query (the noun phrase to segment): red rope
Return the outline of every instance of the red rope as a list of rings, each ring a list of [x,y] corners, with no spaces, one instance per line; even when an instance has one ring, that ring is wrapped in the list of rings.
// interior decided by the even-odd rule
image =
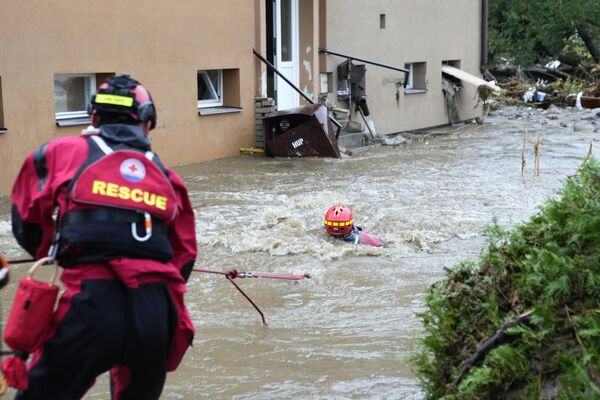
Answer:
[[[18,259],[16,260],[7,260],[8,264],[21,264],[32,263],[36,261],[35,259]]]
[[[260,309],[246,293],[234,282],[234,277],[230,276],[231,275],[226,275],[226,279],[233,284],[238,291],[248,300],[260,315],[262,320],[262,323],[266,326],[268,326],[264,314]]]
[[[309,274],[298,275],[286,274],[272,274],[264,273],[242,272],[238,272],[238,276],[242,278],[267,278],[271,279],[290,280],[296,281],[305,279],[310,278]]]
[[[207,273],[225,275],[225,276],[229,275],[234,278],[263,278],[270,279],[291,280],[296,281],[310,278],[309,274],[298,275],[288,274],[273,274],[265,273],[243,272],[233,269],[226,272],[204,269],[194,268],[193,271]]]
[[[207,269],[193,268],[192,271],[207,273],[213,274],[224,275],[229,282],[246,298],[260,315],[264,325],[267,326],[266,320],[264,314],[260,309],[254,302],[234,281],[235,278],[240,277],[246,277],[241,275],[234,269],[226,272],[210,270]]]
[[[267,326],[266,320],[264,314],[256,304],[233,280],[237,278],[267,278],[272,279],[295,280],[301,280],[310,278],[310,275],[306,274],[302,275],[280,274],[271,274],[247,272],[240,272],[234,269],[224,272],[205,269],[194,268],[193,271],[214,274],[224,275],[229,282],[246,298],[260,315],[264,325]]]
[[[225,275],[227,275],[227,272],[217,271],[204,269],[194,268],[191,270],[193,271],[207,273]]]
[[[260,315],[264,325],[267,326],[266,320],[264,314],[256,304],[234,281],[235,278],[261,278],[270,279],[291,280],[295,281],[310,278],[309,274],[300,275],[284,274],[252,273],[254,272],[240,272],[234,269],[225,272],[198,268],[194,268],[193,271],[205,273],[223,275],[251,304]],[[8,264],[20,264],[31,263],[35,261],[34,259],[25,259],[9,260],[3,259]]]

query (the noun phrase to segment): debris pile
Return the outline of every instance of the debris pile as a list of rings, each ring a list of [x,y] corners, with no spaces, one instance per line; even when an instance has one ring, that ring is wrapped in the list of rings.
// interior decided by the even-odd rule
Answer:
[[[498,98],[502,104],[514,105],[528,103],[536,107],[546,109],[553,105],[561,107],[594,108],[600,108],[600,64],[576,71],[545,67],[533,67],[522,70],[500,71],[494,71],[499,80],[499,85],[506,91]]]
[[[507,232],[494,223],[487,231],[488,245],[478,261],[466,261],[447,271],[447,277],[428,289],[425,311],[420,314],[425,330],[421,347],[414,360],[416,370],[428,399],[600,399],[600,163],[590,158],[580,168],[576,176],[568,178],[559,198],[551,200],[527,222]]]

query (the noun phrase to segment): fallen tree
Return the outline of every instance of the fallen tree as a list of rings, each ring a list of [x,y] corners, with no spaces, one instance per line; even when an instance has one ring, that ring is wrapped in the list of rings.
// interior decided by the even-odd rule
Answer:
[[[487,230],[488,246],[477,261],[466,261],[446,271],[448,277],[429,288],[426,298],[426,310],[420,314],[425,331],[420,348],[413,361],[427,399],[600,399],[600,164],[592,158],[584,163],[576,176],[568,178],[565,186],[558,197],[550,200],[527,222],[507,231],[494,224]]]

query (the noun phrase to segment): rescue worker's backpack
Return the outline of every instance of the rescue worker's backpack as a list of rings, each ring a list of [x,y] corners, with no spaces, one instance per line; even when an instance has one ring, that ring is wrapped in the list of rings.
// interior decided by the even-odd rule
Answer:
[[[117,258],[142,258],[166,262],[171,259],[173,252],[167,233],[167,224],[175,219],[178,211],[177,200],[174,189],[167,172],[151,151],[144,152],[121,144],[111,147],[100,136],[92,135],[86,137],[89,149],[88,159],[81,166],[67,188],[67,209],[59,221],[59,242],[57,258],[63,267],[68,267],[78,262],[99,262]]]

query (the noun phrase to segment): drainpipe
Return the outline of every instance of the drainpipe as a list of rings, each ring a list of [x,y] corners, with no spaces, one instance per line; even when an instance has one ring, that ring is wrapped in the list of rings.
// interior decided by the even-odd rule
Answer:
[[[481,54],[480,63],[480,70],[484,78],[489,81],[495,80],[495,77],[491,73],[488,68],[488,20],[489,0],[482,0],[481,7],[481,43],[480,50]]]

